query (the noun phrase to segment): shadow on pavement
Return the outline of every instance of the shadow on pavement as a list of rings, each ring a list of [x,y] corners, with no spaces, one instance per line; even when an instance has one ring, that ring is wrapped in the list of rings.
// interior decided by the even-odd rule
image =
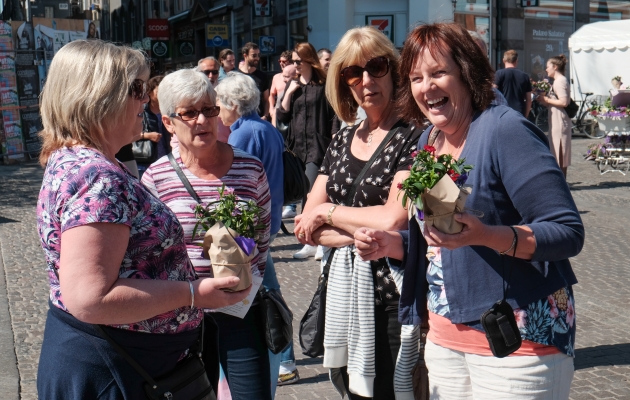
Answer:
[[[626,187],[630,187],[630,182],[604,182],[585,186],[579,186],[571,185],[570,190],[573,191],[589,190],[606,189],[622,188]]]
[[[0,216],[0,224],[7,223],[12,223],[19,222],[19,221],[8,218],[7,218]]]
[[[622,343],[624,344],[606,345],[578,349],[575,351],[576,355],[574,363],[575,369],[576,370],[584,369],[599,366],[620,365],[630,365],[630,343]]]

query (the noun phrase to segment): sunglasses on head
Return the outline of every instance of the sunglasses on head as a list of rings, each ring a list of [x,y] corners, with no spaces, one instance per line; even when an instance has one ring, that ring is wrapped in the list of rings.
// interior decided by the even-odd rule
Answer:
[[[302,64],[302,60],[291,60],[291,63],[296,65],[300,65]]]
[[[214,106],[212,107],[206,107],[200,111],[196,110],[192,110],[181,113],[174,113],[170,114],[170,118],[179,117],[183,121],[187,121],[196,120],[201,113],[207,118],[216,117],[220,114],[220,106]]]
[[[370,59],[363,68],[355,65],[346,67],[341,72],[341,76],[346,84],[350,86],[355,86],[362,82],[363,78],[363,72],[367,71],[369,75],[375,78],[379,78],[385,76],[389,71],[389,58],[382,56]]]
[[[219,74],[219,70],[217,69],[214,69],[210,70],[206,70],[200,71],[207,76],[211,75],[209,74],[217,75]]]
[[[147,93],[147,86],[146,82],[140,79],[135,79],[130,85],[129,90],[129,94],[133,99],[138,100],[143,100],[145,97]]]

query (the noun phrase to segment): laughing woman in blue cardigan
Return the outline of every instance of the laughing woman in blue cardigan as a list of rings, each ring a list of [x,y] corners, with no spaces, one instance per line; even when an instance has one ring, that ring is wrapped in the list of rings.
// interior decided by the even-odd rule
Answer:
[[[399,316],[403,324],[420,324],[426,303],[430,328],[425,351],[431,398],[456,398],[567,399],[572,381],[576,320],[572,286],[578,282],[567,259],[580,253],[584,240],[584,229],[578,212],[562,173],[550,152],[546,138],[540,130],[516,112],[504,106],[491,106],[493,73],[487,59],[475,45],[466,30],[455,24],[420,25],[410,33],[403,48],[399,72],[400,79],[399,108],[405,119],[430,123],[419,142],[418,148],[431,143],[439,154],[448,154],[474,165],[467,182],[473,189],[465,205],[482,218],[465,211],[454,217],[465,226],[459,234],[444,234],[411,218],[407,232],[389,232],[363,228],[354,233],[358,255],[367,260],[388,256],[392,265],[405,269]],[[507,289],[507,301],[512,306],[523,344],[507,358],[493,357],[479,317],[504,295],[504,285]]]

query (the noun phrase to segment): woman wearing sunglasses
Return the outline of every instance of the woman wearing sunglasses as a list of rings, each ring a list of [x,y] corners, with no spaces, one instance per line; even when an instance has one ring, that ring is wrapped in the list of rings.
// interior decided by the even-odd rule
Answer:
[[[216,308],[240,302],[249,292],[228,293],[218,289],[236,284],[238,279],[198,278],[187,255],[182,227],[174,213],[155,197],[114,157],[125,144],[140,138],[149,69],[142,52],[96,40],[70,42],[58,52],[53,60],[41,98],[41,116],[43,121],[41,163],[46,166],[37,208],[37,226],[46,258],[50,293],[50,303],[38,369],[38,396],[42,399],[85,399],[108,398],[146,399],[143,388],[144,379],[103,338],[92,324],[97,324],[153,378],[172,371],[183,356],[199,338],[204,308]]]
[[[343,121],[353,124],[358,107],[362,107],[367,115],[366,120],[340,131],[330,145],[302,215],[296,217],[295,233],[300,243],[324,245],[333,248],[327,258],[330,269],[327,293],[324,366],[340,370],[342,379],[332,382],[346,391],[351,399],[395,399],[394,372],[398,363],[401,344],[401,325],[398,321],[398,306],[401,276],[390,270],[385,259],[361,264],[353,256],[353,236],[356,229],[366,224],[375,229],[403,229],[407,222],[407,213],[398,199],[397,185],[408,176],[412,158],[421,131],[399,119],[394,106],[397,87],[397,68],[399,56],[394,46],[384,34],[370,26],[349,30],[340,41],[329,66],[326,93],[334,110]],[[415,361],[415,354],[401,352],[401,360],[406,355]],[[396,378],[409,381],[409,376],[402,374]],[[361,178],[357,178],[367,164],[368,168]],[[347,347],[358,338],[359,345]],[[351,309],[361,310],[357,316]],[[376,157],[369,166],[369,161],[376,153]],[[365,320],[373,323],[364,325]]]
[[[306,164],[306,174],[312,187],[317,177],[318,171],[332,137],[339,129],[339,122],[326,98],[325,91],[326,73],[322,68],[315,49],[311,44],[306,42],[297,44],[292,54],[292,62],[296,67],[299,78],[288,83],[280,106],[276,111],[276,119],[290,127],[286,138],[287,146]],[[316,246],[307,245],[293,256],[297,258],[306,258],[315,255]]]
[[[158,94],[163,123],[169,132],[178,137],[179,145],[172,153],[177,164],[204,205],[219,199],[219,191],[225,184],[226,190],[233,190],[239,199],[254,202],[263,209],[260,227],[257,231],[257,254],[251,261],[252,275],[264,276],[270,231],[270,211],[272,202],[266,175],[261,160],[241,150],[217,139],[217,118],[222,111],[216,103],[216,93],[206,75],[187,68],[167,75],[160,84]],[[271,399],[270,367],[268,353],[263,331],[260,306],[255,302],[243,319],[219,312],[206,311],[206,316],[211,314],[218,327],[218,337],[220,360],[234,400]],[[211,261],[202,255],[203,232],[193,239],[192,235],[196,220],[192,210],[197,203],[179,177],[177,172],[167,157],[163,157],[150,166],[143,176],[142,183],[174,212],[182,226],[185,244],[194,268],[200,277],[212,277]],[[258,97],[247,96],[248,91],[223,106],[234,109],[234,104],[240,104],[240,112],[247,116],[256,109]],[[230,118],[223,112],[224,123],[230,123]]]

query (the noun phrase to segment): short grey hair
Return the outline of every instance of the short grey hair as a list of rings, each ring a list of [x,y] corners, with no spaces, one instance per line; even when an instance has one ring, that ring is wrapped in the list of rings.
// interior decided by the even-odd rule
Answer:
[[[205,62],[206,61],[213,61],[217,63],[220,67],[221,64],[215,57],[211,56],[207,57],[206,57],[199,60],[198,63],[197,67],[193,68],[198,72],[202,72],[201,68],[200,67],[201,63]]]
[[[238,107],[237,111],[240,116],[244,116],[257,111],[260,101],[260,93],[254,80],[250,77],[244,74],[230,71],[227,75],[216,88],[218,98],[221,102],[223,107],[229,110],[233,110],[236,105]]]
[[[190,105],[208,99],[214,106],[216,103],[216,93],[209,79],[203,74],[191,69],[181,69],[165,76],[158,88],[158,99],[161,114],[167,116],[173,114],[178,106]]]

